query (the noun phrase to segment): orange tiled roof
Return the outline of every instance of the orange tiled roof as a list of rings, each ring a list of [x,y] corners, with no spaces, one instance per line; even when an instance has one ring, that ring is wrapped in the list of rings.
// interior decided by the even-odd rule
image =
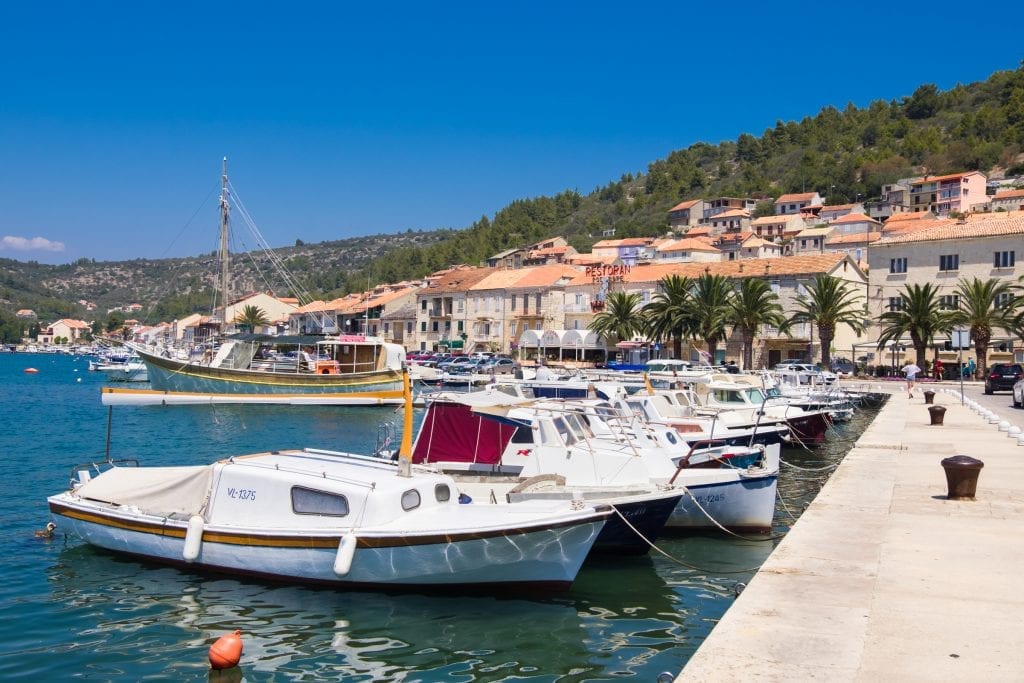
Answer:
[[[784,194],[774,201],[775,204],[793,202],[812,201],[816,193],[794,193],[792,194]]]
[[[809,255],[783,256],[773,258],[741,259],[731,261],[687,263],[657,263],[634,266],[623,276],[626,283],[639,283],[656,282],[669,275],[677,275],[693,278],[699,277],[706,272],[733,278],[739,278],[765,274],[772,276],[808,275],[832,272],[847,258],[846,254],[836,253],[817,253]],[[576,276],[570,284],[580,286],[593,283],[593,276],[583,273]]]
[[[879,246],[917,242],[1017,235],[1024,235],[1024,211],[1016,211],[973,215],[962,221],[953,219],[939,219],[920,229],[887,235],[879,242]]]
[[[690,251],[715,252],[721,251],[702,239],[685,237],[678,240],[672,241],[659,246],[657,251],[661,253],[687,250]]]
[[[842,204],[840,205],[825,205],[821,207],[821,211],[824,212],[833,211],[850,210],[856,205],[852,204]]]
[[[972,171],[968,172],[964,172],[939,176],[922,177],[911,181],[910,186],[928,183],[950,180],[959,179],[969,175],[980,174],[978,171]]]
[[[871,223],[880,224],[880,222],[862,213],[849,213],[839,218],[831,223],[835,225],[850,223],[869,222]]]
[[[722,218],[731,218],[735,217],[746,218],[750,218],[750,213],[741,209],[730,209],[709,218],[713,221]]]
[[[670,209],[670,212],[679,211],[691,208],[701,201],[700,199],[694,199],[692,200],[688,200],[681,202]]]
[[[711,229],[709,226],[699,226],[689,230],[685,233],[687,237],[695,237],[706,236],[710,235]]]
[[[431,295],[438,294],[465,292],[497,269],[491,268],[468,268],[449,273],[440,278],[429,287],[423,290],[425,294]]]
[[[837,235],[826,240],[826,245],[831,245],[854,244],[867,242],[869,243],[874,242],[882,238],[882,233],[873,231],[869,233],[858,233]]]
[[[1024,188],[1019,190],[1010,190],[996,193],[992,198],[992,200],[1010,199],[1019,198],[1024,198]]]

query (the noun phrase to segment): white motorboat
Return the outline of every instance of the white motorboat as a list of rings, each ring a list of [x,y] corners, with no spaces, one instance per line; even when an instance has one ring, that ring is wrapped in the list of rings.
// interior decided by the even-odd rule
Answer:
[[[473,394],[450,394],[430,403],[414,448],[414,462],[432,463],[450,473],[459,473],[460,489],[469,490],[466,477],[475,477],[473,490],[487,492],[488,498],[497,503],[512,493],[520,493],[556,482],[564,495],[577,493],[586,500],[600,500],[614,504],[624,490],[653,492],[659,487],[682,486],[686,491],[667,520],[668,529],[696,530],[722,528],[762,531],[769,529],[773,520],[778,467],[778,445],[774,446],[775,457],[746,468],[688,468],[679,464],[692,450],[679,439],[670,444],[636,434],[624,439],[597,436],[575,402],[530,401],[493,391]],[[513,478],[514,488],[508,490],[507,478]]]
[[[396,463],[372,457],[321,450],[303,449],[261,453],[222,460],[210,465],[175,467],[110,466],[94,477],[91,466],[78,470],[71,489],[47,499],[57,526],[101,548],[169,564],[237,575],[250,575],[292,582],[359,587],[443,587],[456,590],[518,586],[568,588],[613,510],[573,500],[536,500],[509,507],[467,503],[451,476],[410,464],[406,456]],[[407,383],[406,422],[401,453],[410,452],[412,416]]]

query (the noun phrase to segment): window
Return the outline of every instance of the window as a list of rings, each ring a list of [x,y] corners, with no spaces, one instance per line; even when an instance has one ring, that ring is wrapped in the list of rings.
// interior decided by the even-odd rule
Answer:
[[[464,321],[459,320],[461,321],[457,321],[457,331],[461,333],[462,332],[464,331]]]
[[[541,309],[542,294],[539,293],[535,295],[535,309],[539,312]]]
[[[940,258],[939,271],[953,271],[959,269],[959,257],[956,253],[952,255],[941,255]]]
[[[534,442],[532,428],[529,426],[519,426],[513,434],[511,439],[511,443],[522,444],[533,444]]]
[[[578,293],[576,294],[575,295],[575,304],[578,306],[583,304],[583,295],[579,293]]]
[[[432,331],[434,332],[438,332],[439,330],[439,325],[438,321],[433,321],[432,324]]]
[[[514,337],[515,337],[517,329],[517,323],[514,321],[510,323],[510,334]]]
[[[994,268],[1013,268],[1015,264],[1015,251],[1001,251],[994,253]]]
[[[457,301],[457,305],[456,310],[460,313],[464,312],[464,300],[462,299],[458,299]]]
[[[401,497],[401,503],[403,510],[408,511],[412,510],[420,506],[421,502],[421,498],[419,492],[415,489],[411,489],[404,492]]]
[[[996,309],[1004,309],[1008,307],[1013,299],[1013,295],[1008,292],[1003,292],[998,294],[995,298],[994,302]]]
[[[907,273],[907,257],[901,257],[890,259],[890,273]]]
[[[349,514],[349,506],[346,497],[340,494],[330,493],[302,487],[293,487],[291,491],[292,509],[295,514],[302,514],[343,517]]]
[[[517,299],[517,295],[512,294],[514,295],[511,295],[511,309],[512,311],[516,311],[517,305],[516,306]]]
[[[947,310],[959,310],[959,295],[942,295],[939,300],[940,308]]]
[[[427,330],[427,324],[424,320],[424,322],[421,322],[421,332],[426,332]]]
[[[437,484],[435,487],[435,499],[439,502],[447,502],[451,497],[451,492],[450,487],[446,484]]]
[[[427,309],[427,301],[428,300],[424,299],[421,302],[421,310],[425,312]]]
[[[904,305],[904,300],[902,296],[898,297],[889,297],[888,310],[891,311],[899,311],[903,309]]]
[[[410,321],[406,323],[406,333],[411,334],[412,334],[414,327],[414,323]]]

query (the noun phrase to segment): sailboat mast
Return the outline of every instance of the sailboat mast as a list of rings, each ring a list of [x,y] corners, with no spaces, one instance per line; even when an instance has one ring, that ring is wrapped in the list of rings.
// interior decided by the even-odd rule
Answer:
[[[224,314],[224,323],[227,324],[227,308],[230,300],[229,283],[230,262],[229,243],[229,215],[227,165],[227,160],[224,156],[222,164],[222,188],[220,198],[220,211],[221,217],[219,254],[220,258],[220,289]]]

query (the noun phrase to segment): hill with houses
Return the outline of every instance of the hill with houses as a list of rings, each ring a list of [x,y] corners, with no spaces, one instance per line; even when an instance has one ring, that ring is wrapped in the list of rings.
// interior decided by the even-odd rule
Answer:
[[[944,92],[927,83],[900,101],[877,101],[866,107],[827,108],[798,122],[780,122],[757,137],[745,133],[726,143],[690,145],[585,195],[573,189],[548,197],[518,200],[462,230],[402,233],[275,249],[274,255],[248,254],[233,261],[237,292],[274,291],[277,295],[328,301],[381,284],[421,280],[457,264],[534,265],[599,259],[615,253],[622,263],[707,261],[794,256],[835,250],[863,260],[871,241],[881,239],[883,221],[900,221],[903,214],[926,214],[946,219],[1013,209],[1024,171],[1024,67],[994,74],[984,82],[958,86]],[[140,305],[142,321],[150,323],[209,309],[213,300],[214,254],[194,258],[113,262],[82,261],[58,267],[0,259],[0,334],[6,338],[25,327],[16,311],[33,311],[40,322],[62,318],[105,321],[123,315],[125,306]],[[274,257],[284,261],[297,284],[264,282],[260,276]],[[555,234],[562,237],[559,243],[544,246]]]

